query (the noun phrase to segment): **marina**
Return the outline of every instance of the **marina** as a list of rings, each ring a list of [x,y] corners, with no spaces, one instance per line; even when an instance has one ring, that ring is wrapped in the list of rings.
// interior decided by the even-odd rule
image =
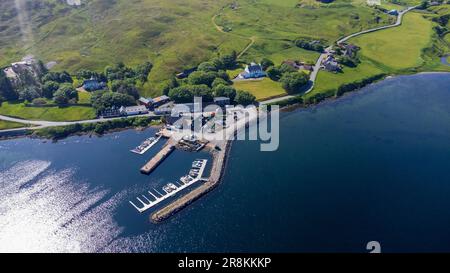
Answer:
[[[200,181],[207,181],[203,176],[208,160],[204,159],[198,159],[192,163],[192,168],[189,173],[191,174],[194,169],[195,176],[188,175],[181,178],[179,183],[175,182],[166,184],[162,189],[163,193],[160,192],[156,189],[149,190],[148,193],[151,196],[141,195],[135,199],[140,203],[141,207],[132,202],[134,201],[128,201],[140,214],[169,198],[175,195],[179,192]]]
[[[161,136],[157,136],[159,137],[151,137],[147,139],[138,146],[130,151],[137,154],[142,155],[148,151],[151,148],[160,140]]]

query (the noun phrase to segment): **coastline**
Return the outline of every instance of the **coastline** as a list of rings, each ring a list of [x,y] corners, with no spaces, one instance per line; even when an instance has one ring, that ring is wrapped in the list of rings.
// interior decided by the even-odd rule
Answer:
[[[302,103],[298,103],[288,104],[280,108],[281,111],[288,112],[293,111],[298,109],[302,109],[306,110],[315,108],[324,104],[327,104],[338,101],[342,98],[346,97],[360,93],[359,91],[372,85],[378,84],[383,82],[387,80],[394,79],[400,77],[431,74],[450,74],[450,72],[444,71],[422,71],[424,72],[409,73],[411,74],[406,73],[402,74],[388,74],[384,77],[378,80],[361,87],[345,93],[340,96],[335,95],[326,97],[322,100],[316,103],[307,103],[309,104]]]

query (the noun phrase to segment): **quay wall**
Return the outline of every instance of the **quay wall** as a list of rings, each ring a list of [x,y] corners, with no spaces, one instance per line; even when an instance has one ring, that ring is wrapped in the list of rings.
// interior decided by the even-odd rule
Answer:
[[[190,192],[157,211],[153,213],[150,217],[150,221],[155,223],[159,223],[167,219],[187,206],[207,193],[214,189],[220,182],[224,172],[226,165],[227,158],[231,147],[232,140],[226,141],[222,150],[220,151],[213,150],[213,164],[211,169],[211,173],[208,181],[203,184]]]

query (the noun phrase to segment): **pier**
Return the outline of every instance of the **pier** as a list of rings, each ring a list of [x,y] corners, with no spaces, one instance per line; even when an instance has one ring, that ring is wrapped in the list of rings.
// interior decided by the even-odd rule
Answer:
[[[149,161],[140,169],[141,173],[145,174],[149,174],[166,158],[175,150],[175,146],[170,139],[168,141],[164,147]]]
[[[135,198],[140,204],[142,206],[138,206],[130,200],[129,202],[138,212],[142,213],[169,198],[175,195],[179,192],[196,183],[200,181],[204,181],[207,180],[203,178],[203,174],[205,170],[208,160],[204,159],[205,160],[201,160],[201,165],[198,172],[198,175],[189,182],[172,183],[176,188],[169,192],[163,188],[161,194],[158,190],[154,189],[151,191],[147,191],[150,196],[142,195]],[[144,199],[142,201],[141,197]]]
[[[218,185],[223,174],[226,162],[228,152],[231,146],[231,141],[225,141],[221,147],[221,151],[212,151],[213,155],[213,162],[210,176],[207,181],[198,187],[164,207],[155,212],[150,216],[150,220],[155,223],[161,222],[167,219],[193,202],[212,190]]]

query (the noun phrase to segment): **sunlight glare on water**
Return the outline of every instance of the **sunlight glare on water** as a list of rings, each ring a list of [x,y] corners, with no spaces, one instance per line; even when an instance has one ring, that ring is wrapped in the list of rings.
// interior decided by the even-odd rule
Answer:
[[[122,229],[114,222],[112,212],[123,198],[124,193],[119,193],[106,200],[107,191],[97,188],[92,189],[85,181],[74,181],[73,175],[75,170],[67,169],[60,171],[51,171],[51,162],[41,161],[25,161],[17,164],[6,170],[0,172],[0,252],[91,252],[100,251],[121,234]]]

